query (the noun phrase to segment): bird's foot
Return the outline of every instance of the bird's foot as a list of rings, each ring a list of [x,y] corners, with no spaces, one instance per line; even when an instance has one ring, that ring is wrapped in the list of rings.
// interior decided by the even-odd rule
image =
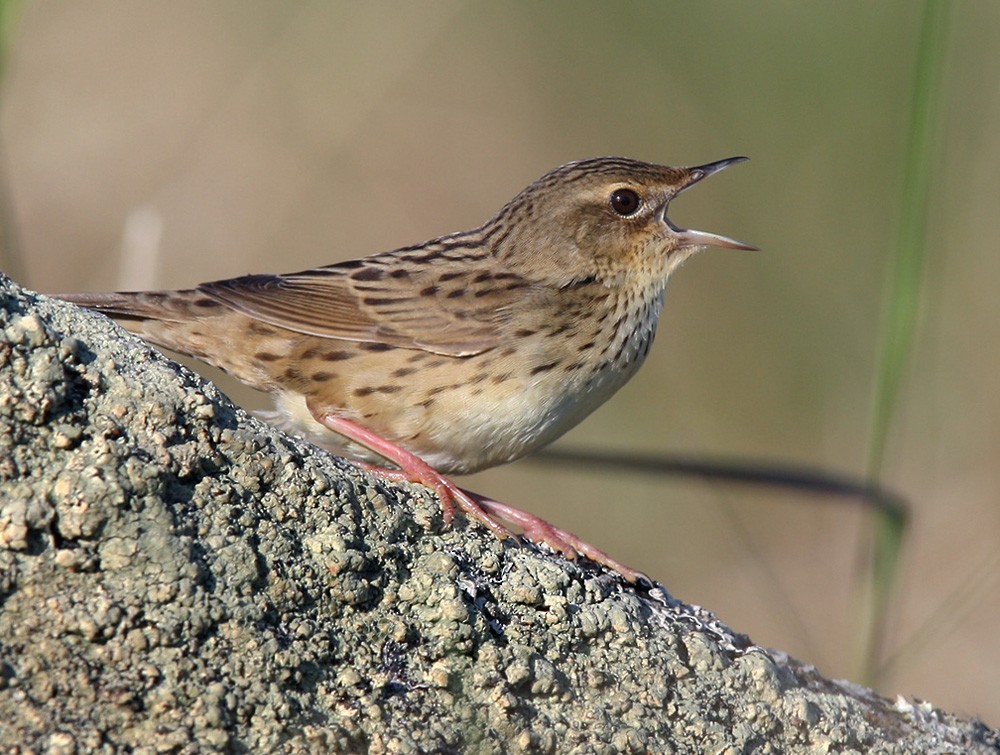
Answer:
[[[317,413],[314,417],[326,427],[373,451],[396,465],[398,470],[367,463],[358,464],[374,475],[386,480],[396,482],[402,481],[416,483],[434,490],[440,500],[444,522],[450,525],[456,507],[469,517],[484,524],[500,540],[514,534],[488,514],[469,494],[417,456],[388,440],[352,421],[334,415]]]
[[[618,573],[630,582],[650,581],[648,577],[616,560],[600,549],[588,543],[572,533],[560,528],[537,516],[512,506],[466,491],[490,516],[512,523],[520,528],[524,537],[535,543],[543,543],[570,560],[574,560],[580,556],[602,565]]]
[[[315,413],[315,418],[328,428],[371,450],[396,465],[397,470],[366,463],[359,464],[373,474],[383,479],[395,482],[402,481],[417,483],[434,490],[441,503],[445,524],[452,522],[455,507],[484,525],[500,540],[516,534],[499,520],[505,521],[520,528],[522,536],[536,543],[544,544],[571,560],[583,556],[616,572],[630,582],[649,581],[645,576],[614,559],[606,553],[569,532],[555,526],[541,518],[517,508],[462,489],[417,456],[350,420],[330,414]]]

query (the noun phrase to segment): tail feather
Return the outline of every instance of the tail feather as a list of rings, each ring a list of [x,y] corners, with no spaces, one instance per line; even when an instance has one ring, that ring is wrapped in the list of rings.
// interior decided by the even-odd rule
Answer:
[[[195,289],[191,290],[57,294],[52,297],[103,313],[119,321],[122,326],[154,345],[194,357],[228,372],[251,387],[264,391],[274,391],[281,387],[268,372],[269,363],[261,364],[238,347],[243,345],[239,340],[246,331],[247,316],[234,311]],[[277,354],[290,347],[289,339],[275,336],[261,348]]]
[[[188,322],[195,314],[206,315],[211,310],[222,306],[198,291],[192,289],[179,291],[110,292],[51,294],[55,298],[100,312],[116,319],[125,320],[158,320],[168,322]]]

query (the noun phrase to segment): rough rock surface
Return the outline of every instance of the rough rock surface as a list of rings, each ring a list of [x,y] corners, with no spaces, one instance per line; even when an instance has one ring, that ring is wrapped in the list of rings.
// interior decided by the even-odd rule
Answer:
[[[887,700],[861,688],[824,679],[813,670],[734,633],[706,611],[674,601],[660,586],[640,590],[590,565],[569,563],[528,546],[497,542],[481,528],[461,521],[445,530],[436,501],[422,488],[385,486],[346,463],[250,418],[210,385],[95,315],[22,291],[0,275],[0,750],[7,752],[347,752],[563,753],[1000,752],[997,732],[917,702]]]

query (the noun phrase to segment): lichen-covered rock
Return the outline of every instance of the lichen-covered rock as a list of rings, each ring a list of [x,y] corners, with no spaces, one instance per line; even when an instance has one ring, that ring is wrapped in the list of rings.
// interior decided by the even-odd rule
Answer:
[[[735,634],[705,611],[674,601],[662,588],[640,589],[589,565],[573,564],[511,541],[503,543],[463,520],[443,529],[439,506],[423,488],[386,486],[340,460],[245,416],[212,386],[96,316],[20,290],[0,275],[0,749],[13,752],[370,752],[565,753],[998,752],[997,732],[920,704],[888,701],[867,691],[821,678],[812,670]]]

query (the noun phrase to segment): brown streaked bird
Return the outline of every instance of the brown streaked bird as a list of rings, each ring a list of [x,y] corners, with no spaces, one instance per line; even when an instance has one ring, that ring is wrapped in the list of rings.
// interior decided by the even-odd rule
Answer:
[[[189,290],[59,295],[62,299],[106,313],[148,341],[217,366],[253,388],[273,394],[276,404],[269,421],[358,462],[385,478],[415,481],[437,491],[447,523],[455,505],[502,537],[510,533],[500,519],[519,525],[525,535],[571,557],[582,554],[635,580],[637,573],[572,535],[532,515],[460,489],[443,475],[469,473],[516,459],[555,440],[603,403],[635,373],[648,353],[658,323],[668,277],[684,260],[707,245],[745,250],[757,248],[716,234],[678,228],[666,216],[669,201],[698,181],[746,158],[736,157],[696,167],[665,167],[616,156],[567,163],[529,185],[481,227],[388,252],[286,275],[253,275],[201,284]],[[388,460],[395,468],[373,467]]]

